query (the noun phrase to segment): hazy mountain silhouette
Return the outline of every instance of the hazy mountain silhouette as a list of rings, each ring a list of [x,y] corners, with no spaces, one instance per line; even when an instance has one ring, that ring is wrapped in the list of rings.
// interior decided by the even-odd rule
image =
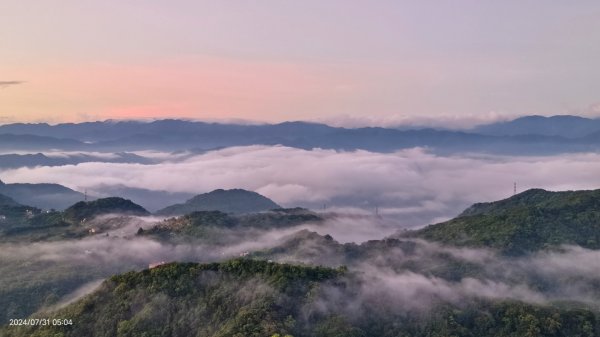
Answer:
[[[579,138],[595,132],[600,132],[600,119],[594,119],[568,115],[559,115],[550,117],[540,116],[529,116],[518,118],[512,121],[502,122],[479,126],[471,130],[476,133],[498,136],[533,135],[558,136],[569,138]]]
[[[181,215],[199,211],[220,211],[226,213],[244,213],[259,212],[279,208],[281,207],[271,200],[255,192],[238,189],[225,190],[219,189],[211,192],[198,195],[181,204],[169,206],[156,212],[157,215]]]
[[[132,153],[119,152],[121,153],[116,153],[112,156],[100,156],[85,154],[76,154],[65,156],[48,156],[42,153],[30,154],[6,154],[0,155],[0,169],[16,168],[21,167],[50,166],[75,165],[80,163],[93,162],[122,163],[131,163],[148,164],[153,162],[149,159]]]
[[[0,179],[0,193],[13,199],[19,203],[45,209],[64,209],[77,202],[84,199],[84,195],[59,184],[50,184],[46,183],[38,184],[19,183],[9,184],[3,183]]]
[[[122,185],[100,185],[93,188],[93,193],[97,195],[110,195],[119,196],[124,198],[133,200],[148,210],[153,212],[166,207],[175,203],[182,203],[194,196],[192,193],[178,192],[172,192],[130,187]]]
[[[597,137],[584,137],[589,134],[599,130],[598,121],[574,116],[561,116],[549,117],[529,116],[505,123],[497,123],[473,129],[468,132],[431,129],[421,129],[405,130],[375,127],[357,128],[353,129],[327,126],[323,124],[303,122],[288,122],[277,124],[247,125],[223,124],[178,120],[160,120],[152,122],[126,121],[113,121],[73,124],[50,125],[46,124],[13,124],[0,126],[0,141],[4,141],[1,148],[28,149],[77,149],[83,151],[123,151],[146,150],[177,151],[194,149],[199,151],[232,146],[257,145],[281,145],[305,149],[320,148],[342,150],[354,150],[359,149],[378,152],[387,152],[414,147],[427,147],[439,152],[454,152],[475,151],[510,154],[547,154],[567,152],[598,151],[600,147]]]

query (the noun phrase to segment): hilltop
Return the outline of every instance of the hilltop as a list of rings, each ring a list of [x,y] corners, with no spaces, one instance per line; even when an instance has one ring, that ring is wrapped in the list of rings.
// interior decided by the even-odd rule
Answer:
[[[220,211],[226,213],[234,213],[238,214],[259,212],[279,208],[281,207],[271,200],[255,192],[239,189],[234,189],[228,190],[218,189],[211,192],[198,195],[188,200],[182,204],[176,204],[162,209],[156,212],[157,215],[181,215],[199,211]]]
[[[37,327],[7,330],[8,336],[29,336],[34,332],[50,334],[63,332],[67,336],[195,336],[272,336],[277,333],[282,336],[301,328],[301,322],[295,320],[300,318],[303,303],[311,302],[311,293],[330,280],[334,280],[344,274],[343,269],[336,269],[278,264],[261,261],[239,259],[220,263],[203,264],[185,263],[174,263],[139,272],[132,272],[111,277],[94,293],[85,299],[57,312],[56,317],[68,317],[76,323],[68,327]]]
[[[552,192],[539,189],[531,189],[509,198],[495,202],[474,204],[452,220],[432,225],[414,232],[405,235],[459,246],[486,247],[495,248],[510,254],[520,254],[565,244],[577,245],[591,249],[600,249],[600,190],[581,191]]]
[[[73,222],[78,222],[91,219],[99,215],[108,214],[134,215],[139,216],[149,215],[150,213],[141,206],[134,203],[130,200],[117,197],[109,197],[90,201],[81,201],[67,208],[63,213],[66,220]]]
[[[510,121],[493,123],[476,127],[472,131],[478,133],[496,136],[538,135],[549,136],[560,136],[568,138],[576,138],[584,136],[600,131],[600,119],[595,119],[569,115],[546,116],[524,116]]]

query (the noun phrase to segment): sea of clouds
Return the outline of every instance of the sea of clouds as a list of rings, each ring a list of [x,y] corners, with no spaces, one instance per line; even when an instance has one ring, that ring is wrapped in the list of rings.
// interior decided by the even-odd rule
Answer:
[[[161,160],[151,164],[93,162],[51,167],[43,166],[5,170],[0,173],[2,180],[6,182],[57,183],[81,191],[87,189],[90,194],[104,186],[122,186],[161,191],[197,194],[220,188],[242,188],[258,192],[285,206],[296,206],[374,212],[401,220],[407,226],[418,226],[452,217],[473,203],[497,200],[511,196],[516,181],[518,192],[530,188],[542,188],[550,190],[600,189],[600,153],[567,154],[552,156],[508,156],[473,154],[445,156],[435,154],[422,147],[387,153],[376,153],[365,151],[340,151],[319,149],[307,150],[278,146],[246,146],[234,147],[197,154],[177,155],[153,154]]]

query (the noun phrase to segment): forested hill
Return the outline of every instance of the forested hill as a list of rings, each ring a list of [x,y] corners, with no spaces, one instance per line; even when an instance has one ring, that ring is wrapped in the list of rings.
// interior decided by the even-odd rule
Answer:
[[[552,192],[539,189],[531,189],[504,200],[488,203],[481,203],[471,206],[457,217],[446,222],[435,224],[414,232],[410,232],[405,235],[461,246],[488,247],[496,248],[508,254],[519,254],[565,244],[570,244],[592,249],[600,249],[600,190],[580,191]]]
[[[198,195],[181,204],[177,204],[167,207],[156,212],[157,215],[182,215],[199,211],[220,211],[226,213],[251,213],[265,211],[273,209],[280,208],[280,206],[271,200],[255,192],[241,189],[234,189],[228,190],[218,189],[211,192]]]
[[[600,332],[596,313],[585,309],[570,309],[503,301],[492,302],[467,300],[459,307],[440,304],[426,313],[391,309],[385,302],[358,301],[368,284],[357,284],[357,280],[344,268],[309,267],[242,259],[237,259],[221,263],[201,264],[167,264],[152,269],[115,276],[104,282],[98,290],[75,303],[52,313],[39,313],[40,318],[68,318],[72,324],[60,326],[56,325],[8,327],[0,331],[6,337],[57,336],[67,337],[78,336],[153,336],[186,337],[190,336],[281,337],[285,336],[304,337],[431,336],[596,336]]]
[[[344,269],[296,266],[259,261],[239,259],[221,263],[201,264],[188,263],[164,265],[153,269],[117,275],[104,282],[99,290],[82,300],[54,313],[55,317],[71,317],[74,325],[66,327],[39,327],[5,331],[7,336],[186,336],[271,336],[278,333],[282,336],[301,328],[296,320],[300,317],[303,304],[312,300],[312,293],[318,286],[343,275]]]
[[[114,213],[141,216],[150,214],[147,210],[129,200],[117,197],[111,197],[107,198],[104,198],[92,201],[82,201],[75,204],[68,208],[64,212],[64,218],[70,221],[75,222],[81,221],[86,219],[90,219],[98,215]]]

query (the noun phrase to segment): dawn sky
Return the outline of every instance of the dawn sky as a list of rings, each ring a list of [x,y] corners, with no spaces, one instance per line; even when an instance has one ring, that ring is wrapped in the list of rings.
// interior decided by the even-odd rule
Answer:
[[[600,116],[600,66],[600,2],[590,1],[194,1],[24,1],[0,0],[0,123],[23,121],[65,122],[117,118],[145,118],[180,117],[204,119],[238,119],[264,121],[303,120],[322,120],[334,123],[390,123],[431,118],[487,118],[531,114],[553,115],[567,113]]]

